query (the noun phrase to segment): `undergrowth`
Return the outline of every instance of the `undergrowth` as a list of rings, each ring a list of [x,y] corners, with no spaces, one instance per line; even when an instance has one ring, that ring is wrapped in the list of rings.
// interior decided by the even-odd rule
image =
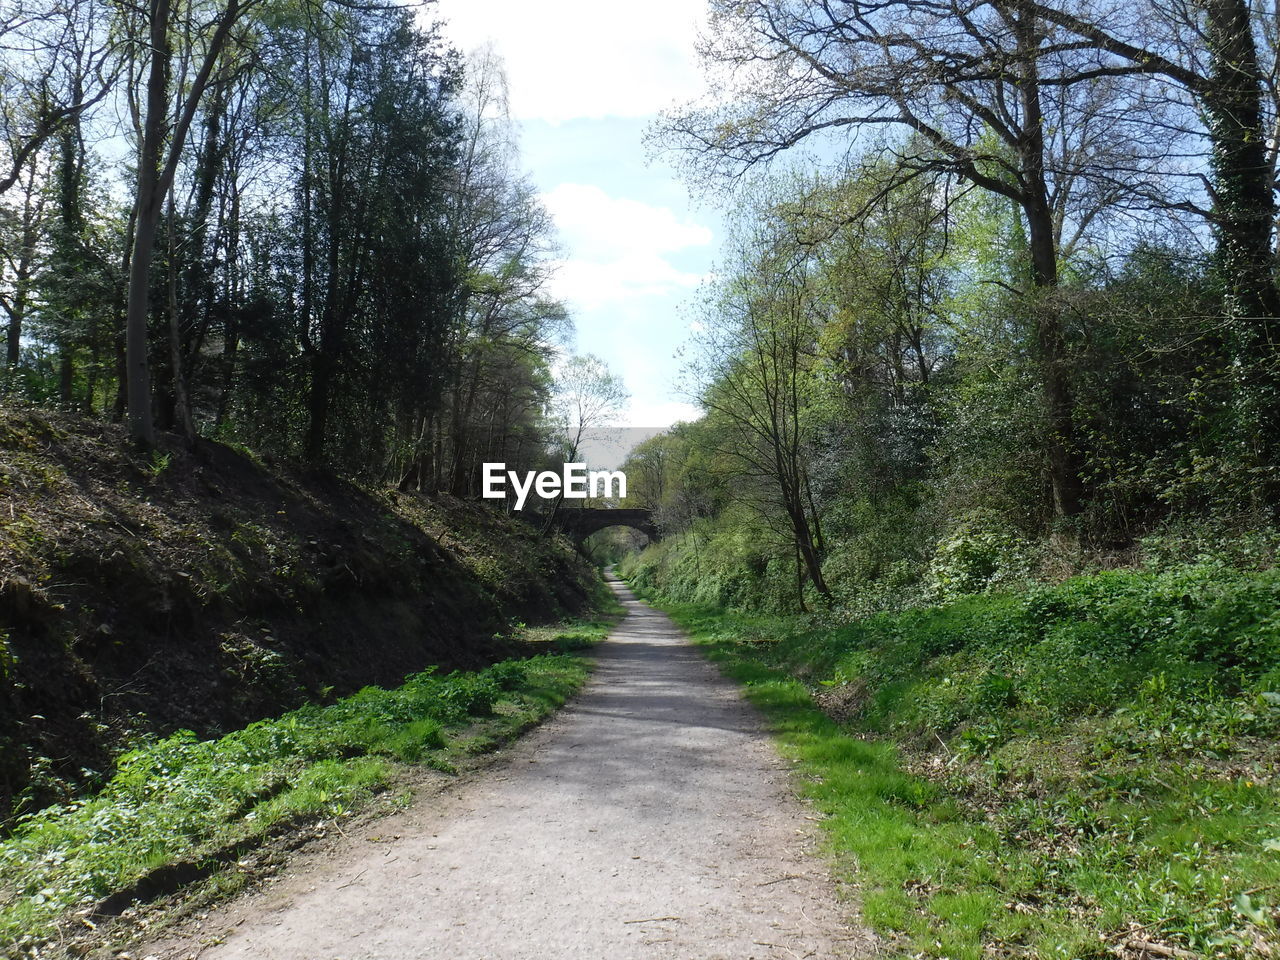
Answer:
[[[320,818],[345,817],[391,783],[406,764],[423,764],[450,772],[462,756],[491,749],[559,707],[586,679],[590,662],[577,652],[605,635],[608,623],[586,622],[563,627],[526,629],[523,639],[538,656],[503,661],[481,671],[440,674],[427,669],[393,690],[371,686],[327,706],[309,705],[256,723],[216,740],[200,740],[185,730],[121,756],[115,774],[96,796],[47,808],[22,818],[0,845],[0,955],[32,955],[70,916],[90,916],[111,898],[126,899],[164,868],[179,864],[213,867],[286,828]]]
[[[1272,955],[1280,944],[1280,801],[1276,736],[1280,731],[1280,575],[1201,564],[1160,572],[1107,572],[1013,593],[970,596],[948,604],[835,625],[808,618],[733,614],[690,606],[667,606],[766,712],[827,820],[832,849],[860,886],[865,920],[913,954],[960,959],[994,955],[1090,958],[1119,955],[1247,957]]]

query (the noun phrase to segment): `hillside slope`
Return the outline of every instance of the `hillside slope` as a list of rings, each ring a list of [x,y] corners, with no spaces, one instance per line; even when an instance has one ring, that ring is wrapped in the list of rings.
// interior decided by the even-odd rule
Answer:
[[[333,698],[369,684],[392,684],[432,663],[448,668],[481,666],[505,654],[503,635],[511,620],[536,621],[578,612],[599,596],[600,580],[566,543],[476,504],[402,494],[374,495],[328,475],[272,468],[226,446],[202,441],[194,452],[169,441],[147,459],[130,455],[122,429],[95,421],[0,408],[0,818],[71,794],[110,770],[112,755],[142,734],[190,729],[202,736],[217,734],[310,700]]]

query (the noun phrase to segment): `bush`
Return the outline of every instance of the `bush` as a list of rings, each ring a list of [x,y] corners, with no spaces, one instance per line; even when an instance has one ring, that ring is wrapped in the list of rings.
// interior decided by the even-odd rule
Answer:
[[[861,700],[860,715],[873,726],[925,737],[1005,715],[1024,723],[1051,725],[1110,710],[1132,701],[1154,710],[1154,699],[1166,698],[1181,710],[1190,703],[1245,698],[1280,690],[1280,571],[1244,572],[1202,563],[1156,574],[1140,571],[1108,571],[1024,591],[965,596],[937,606],[868,617],[840,627],[786,627],[772,653],[780,664],[833,686],[858,682],[874,692]],[[1156,693],[1144,685],[1154,677],[1164,678]]]
[[[1032,547],[1026,540],[982,517],[972,517],[939,543],[929,567],[927,578],[927,595],[935,602],[944,602],[961,596],[1009,588],[1030,579],[1032,568]]]
[[[653,590],[677,600],[729,609],[794,610],[797,606],[795,564],[790,551],[780,551],[775,547],[776,537],[742,514],[729,509],[714,520],[699,520],[688,530],[657,543],[626,559],[618,572],[640,591]]]

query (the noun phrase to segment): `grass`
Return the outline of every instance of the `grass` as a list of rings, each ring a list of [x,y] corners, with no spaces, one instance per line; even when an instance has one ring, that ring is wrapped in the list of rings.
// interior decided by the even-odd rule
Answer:
[[[1277,790],[1276,595],[1278,578],[1192,569],[1160,574],[1108,574],[1017,594],[973,597],[940,607],[837,624],[663,604],[765,713],[825,821],[831,853],[860,890],[865,920],[908,954],[959,959],[996,955],[1075,958],[1140,956],[1143,945],[1213,957],[1263,957],[1280,945],[1280,794]]]
[[[525,630],[523,637],[537,656],[503,661],[481,671],[440,675],[430,670],[411,676],[397,689],[369,687],[329,705],[309,705],[254,724],[216,740],[200,740],[184,731],[121,756],[114,776],[98,795],[29,814],[0,844],[0,955],[31,955],[76,913],[117,909],[138,894],[142,899],[165,884],[203,878],[272,836],[303,823],[349,815],[396,781],[408,765],[421,764],[450,772],[466,756],[491,750],[553,712],[586,680],[590,663],[580,652],[607,633],[609,621],[596,621]]]

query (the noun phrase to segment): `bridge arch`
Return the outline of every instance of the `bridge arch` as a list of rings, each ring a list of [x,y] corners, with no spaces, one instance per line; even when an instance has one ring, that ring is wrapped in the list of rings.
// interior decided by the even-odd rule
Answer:
[[[651,511],[644,509],[616,508],[585,508],[581,509],[562,509],[557,512],[554,523],[578,544],[594,533],[612,526],[627,526],[644,534],[652,542],[661,538]]]

